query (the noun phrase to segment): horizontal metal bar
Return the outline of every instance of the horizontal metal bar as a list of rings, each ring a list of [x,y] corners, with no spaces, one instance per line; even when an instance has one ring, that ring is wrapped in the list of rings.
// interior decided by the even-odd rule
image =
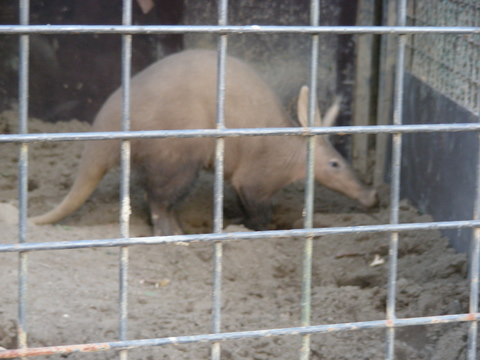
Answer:
[[[327,324],[310,326],[247,331],[197,335],[121,341],[44,347],[0,351],[0,359],[7,359],[32,356],[41,356],[59,354],[68,354],[76,352],[96,352],[114,350],[128,350],[145,347],[215,342],[278,336],[291,336],[351,331],[424,325],[445,324],[459,322],[479,321],[480,317],[480,313],[473,313],[471,314],[460,314],[387,320],[379,320],[349,323]]]
[[[217,233],[186,235],[160,236],[142,237],[134,237],[127,239],[121,238],[52,242],[0,244],[0,253],[9,252],[55,250],[107,247],[180,243],[188,243],[237,240],[268,239],[288,238],[292,237],[296,238],[300,237],[329,235],[392,232],[437,230],[469,228],[476,228],[480,227],[480,220],[465,220],[463,221],[433,222],[371,225],[324,228],[281,230],[224,233]]]
[[[280,33],[321,34],[321,33],[342,34],[429,34],[435,33],[446,34],[473,34],[480,33],[480,27],[473,27],[407,26],[288,26],[246,25],[238,26],[228,25],[224,26],[214,25],[136,25],[132,26],[112,25],[32,25],[28,26],[16,25],[2,25],[0,28],[0,34],[83,34],[87,33],[106,34],[149,34],[204,33],[230,34],[237,33],[253,33],[257,34]]]
[[[21,143],[55,141],[102,140],[152,139],[155,138],[208,138],[250,136],[282,136],[286,135],[295,136],[329,135],[336,134],[342,135],[353,134],[384,134],[407,133],[453,132],[459,132],[480,131],[480,123],[459,123],[455,124],[434,124],[361,126],[321,127],[303,128],[305,127],[261,128],[221,129],[201,129],[169,130],[135,131],[124,132],[120,131],[106,132],[57,133],[25,134],[0,134],[0,143]]]

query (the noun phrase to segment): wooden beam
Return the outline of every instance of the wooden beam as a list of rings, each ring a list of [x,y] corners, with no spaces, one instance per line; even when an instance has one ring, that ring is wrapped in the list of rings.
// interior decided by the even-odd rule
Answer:
[[[375,46],[375,40],[373,35],[356,35],[356,63],[354,94],[353,115],[353,124],[358,126],[371,124],[373,120],[373,97],[375,93],[374,84],[375,86],[376,72],[374,68],[376,61],[374,52]],[[371,181],[373,176],[369,168],[369,142],[371,135],[362,134],[354,135],[352,148],[353,162],[354,166],[358,172],[364,176],[365,180]],[[375,13],[377,0],[358,0],[357,25],[369,26],[375,24]]]
[[[393,111],[393,90],[394,86],[395,48],[395,37],[387,35],[382,35],[381,41],[380,60],[379,88],[378,95],[377,120],[377,125],[385,125],[391,123]],[[384,134],[376,135],[376,149],[374,177],[374,185],[378,186],[385,183],[386,166],[388,147],[388,135]],[[383,18],[382,22],[386,25],[391,26],[395,25],[396,19],[396,0],[383,0]]]

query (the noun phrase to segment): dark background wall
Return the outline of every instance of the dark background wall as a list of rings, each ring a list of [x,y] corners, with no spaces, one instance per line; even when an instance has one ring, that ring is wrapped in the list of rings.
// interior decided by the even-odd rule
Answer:
[[[49,121],[65,120],[76,118],[90,122],[107,96],[120,85],[121,39],[117,35],[35,35],[30,37],[30,114]],[[32,0],[30,24],[121,24],[122,0],[107,1],[85,0]],[[133,46],[133,72],[139,71],[158,58],[182,49],[182,35],[139,35],[134,37]],[[17,38],[13,36],[1,36],[0,44],[0,109],[7,107],[16,100],[18,51]],[[137,2],[133,1],[133,20],[135,24],[177,24],[181,22],[183,5],[182,1],[164,0],[157,0],[152,10],[147,13],[143,13]],[[18,24],[18,1],[7,0],[0,3],[0,24]]]
[[[31,40],[30,87],[30,114],[48,121],[66,120],[74,118],[90,122],[107,96],[120,85],[120,59],[121,39],[117,35],[33,35]],[[292,112],[295,98],[301,85],[308,82],[310,46],[310,37],[299,35],[252,35],[246,34],[229,36],[229,53],[247,60],[255,66],[275,89]],[[354,73],[354,42],[352,36],[321,35],[320,39],[319,84],[318,88],[320,103],[323,107],[327,107],[335,94],[340,92],[345,97],[344,108],[339,123],[347,123],[351,121],[350,103]],[[84,0],[31,0],[31,24],[121,24],[121,0],[108,1]],[[229,24],[238,25],[260,24],[265,25],[309,25],[309,0],[292,1],[262,1],[246,0],[229,2]],[[154,0],[152,9],[144,14],[136,0],[133,4],[133,24],[217,24],[217,4],[215,0],[196,1]],[[216,47],[216,37],[208,35],[135,35],[133,42],[133,74],[163,56],[183,49],[195,47],[212,48]],[[0,110],[9,106],[16,101],[18,41],[15,36],[2,36],[0,42]],[[334,2],[323,2],[320,14],[321,23],[325,25],[355,25],[357,1],[339,0]],[[5,25],[18,23],[18,2],[8,0],[0,3],[0,22]]]

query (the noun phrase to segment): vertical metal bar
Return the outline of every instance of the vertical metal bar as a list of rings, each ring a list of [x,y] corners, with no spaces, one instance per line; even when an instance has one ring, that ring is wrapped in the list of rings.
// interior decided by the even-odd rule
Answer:
[[[223,207],[224,185],[224,160],[225,138],[219,138],[216,140],[215,159],[214,190],[214,233],[221,233],[223,230]],[[217,67],[217,103],[216,114],[217,112],[216,125],[217,129],[225,129],[225,109],[226,65],[227,43],[227,35],[223,34],[219,36],[218,44]],[[219,333],[221,329],[222,282],[222,274],[223,246],[221,242],[214,243],[214,257],[213,272],[212,327],[213,333]],[[219,26],[227,25],[228,7],[228,0],[220,0],[218,10]],[[212,343],[211,354],[211,360],[219,360],[221,356],[220,342]]]
[[[28,103],[29,81],[29,35],[21,35],[19,42],[19,133],[24,134],[28,133]],[[26,252],[20,252],[18,273],[19,278],[18,295],[19,296],[17,334],[18,348],[22,349],[27,347],[27,330],[26,307],[27,290],[28,268],[28,256]],[[23,143],[20,145],[19,162],[19,221],[19,242],[22,243],[26,242],[27,233],[28,187],[28,144]],[[20,25],[29,25],[30,4],[29,0],[21,0],[19,4],[20,6]]]
[[[400,196],[401,162],[402,134],[394,134],[392,148],[392,173],[390,199],[391,197],[390,224],[399,224],[399,202]],[[406,39],[406,35],[399,35],[397,42],[397,46],[394,97],[394,106],[393,123],[396,125],[402,125],[403,107],[404,77],[404,71]],[[397,271],[398,263],[398,245],[399,235],[397,231],[390,234],[389,263],[389,269],[387,299],[386,314],[387,321],[393,321],[396,317],[395,311]],[[387,330],[386,345],[386,359],[393,360],[394,358],[395,328],[390,326]],[[397,26],[406,26],[406,18],[407,0],[399,0],[397,18]]]
[[[302,284],[301,307],[301,326],[309,326],[311,317],[311,288],[312,268],[313,236],[307,236],[304,243],[303,268]],[[313,228],[314,197],[314,170],[316,138],[312,136],[307,139],[305,198],[304,219],[304,228],[309,229]],[[308,122],[308,126],[315,126],[315,116],[317,85],[318,61],[319,34],[312,35],[310,68]],[[319,26],[320,4],[319,0],[311,0],[310,10],[311,26]],[[300,360],[308,360],[310,356],[310,335],[304,335],[302,338],[302,343],[300,351]]]
[[[470,269],[469,273],[470,277],[470,297],[469,310],[470,314],[478,313],[479,289],[480,254],[480,228],[473,228],[472,242],[470,252]],[[477,158],[476,181],[476,188],[473,218],[475,220],[480,219],[480,134],[477,134]],[[476,360],[477,349],[478,321],[472,321],[470,324],[468,334],[467,357],[468,360]],[[477,102],[479,109],[477,109],[478,115],[478,122],[480,122],[480,93],[479,93]]]
[[[131,211],[130,202],[130,172],[131,142],[124,139],[121,143],[121,164],[120,205],[120,230],[122,238],[129,238],[129,219]],[[127,340],[128,334],[128,277],[129,255],[128,247],[121,247],[119,255],[119,336],[120,340]],[[132,35],[122,35],[122,121],[122,131],[130,131],[130,83],[131,67]],[[132,1],[128,0],[123,0],[122,25],[131,25],[132,21]],[[119,354],[120,360],[126,360],[128,356],[127,350],[122,350]]]

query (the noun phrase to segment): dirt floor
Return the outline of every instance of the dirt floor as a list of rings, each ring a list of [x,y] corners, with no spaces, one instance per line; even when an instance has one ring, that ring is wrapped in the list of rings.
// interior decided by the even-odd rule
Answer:
[[[118,340],[118,248],[35,252],[29,254],[27,317],[30,346],[45,346]],[[128,338],[138,339],[209,333],[211,328],[212,244],[193,244],[189,246],[170,245],[130,247]],[[233,241],[224,245],[223,308],[223,331],[236,331],[299,326],[303,241],[293,239]],[[389,237],[386,233],[320,237],[314,243],[312,306],[312,325],[385,319],[385,311]],[[466,257],[450,249],[445,238],[435,231],[401,233],[399,252],[397,317],[428,316],[468,312],[468,289],[466,281]],[[112,171],[103,181],[92,197],[81,209],[58,225],[28,226],[28,242],[37,242],[108,238],[118,236],[118,171]],[[60,201],[72,183],[82,146],[80,142],[32,144],[29,151],[29,212],[33,215],[48,210]],[[457,359],[465,357],[467,324],[453,324],[402,328],[397,331],[396,359]],[[384,359],[385,330],[362,330],[312,336],[312,359]],[[316,193],[316,226],[341,226],[388,223],[387,195],[383,194],[381,207],[367,213],[350,200],[317,186]],[[18,146],[4,143],[0,148],[0,242],[13,243],[17,241],[17,170]],[[17,311],[17,253],[0,253],[0,347],[16,348],[15,324]],[[227,342],[222,345],[223,359],[297,359],[301,340],[298,335]],[[178,211],[187,233],[208,232],[211,226],[211,176],[205,175]],[[283,229],[298,226],[302,211],[302,185],[298,184],[287,188],[275,197],[273,228]],[[209,359],[209,344],[132,349],[130,359]],[[131,231],[133,237],[150,235],[143,192],[133,181]],[[75,121],[53,124],[31,120],[30,132],[87,131],[88,125]],[[432,220],[426,215],[420,214],[406,202],[402,201],[401,222],[423,222]],[[15,132],[14,113],[7,112],[0,115],[0,133]],[[112,359],[118,356],[113,352],[68,355],[68,359]],[[227,191],[226,216],[233,219],[237,212],[231,193]]]

